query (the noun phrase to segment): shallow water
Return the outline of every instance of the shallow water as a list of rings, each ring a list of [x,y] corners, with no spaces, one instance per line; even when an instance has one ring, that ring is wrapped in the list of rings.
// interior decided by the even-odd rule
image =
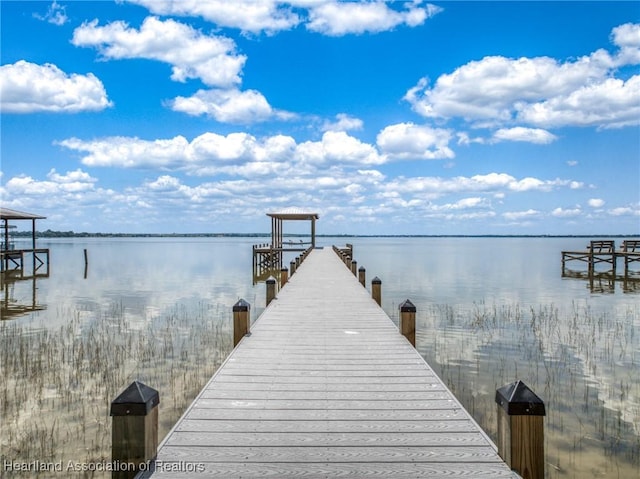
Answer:
[[[350,238],[358,265],[366,267],[368,284],[375,275],[382,279],[383,308],[396,321],[398,304],[408,297],[417,307],[417,348],[489,434],[495,439],[495,389],[520,378],[545,401],[548,413],[545,420],[547,477],[640,477],[640,335],[640,295],[621,282],[589,284],[587,280],[562,278],[560,251],[584,249],[589,240],[580,238]],[[263,238],[76,238],[41,241],[39,246],[51,248],[50,277],[3,284],[4,299],[12,304],[33,304],[45,309],[0,321],[0,352],[5,360],[0,365],[5,391],[0,400],[3,424],[12,424],[2,430],[2,455],[15,461],[50,460],[97,462],[109,459],[110,450],[109,402],[135,378],[161,391],[161,438],[231,349],[231,307],[240,297],[251,303],[253,321],[264,308],[264,284],[252,285],[251,244],[263,242]],[[345,239],[319,238],[319,245],[344,244]],[[87,249],[88,268],[83,261]]]

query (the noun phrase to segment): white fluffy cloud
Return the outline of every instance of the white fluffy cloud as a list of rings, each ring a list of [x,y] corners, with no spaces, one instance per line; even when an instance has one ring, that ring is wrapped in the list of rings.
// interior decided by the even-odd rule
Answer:
[[[393,159],[435,159],[452,158],[455,156],[452,150],[447,146],[452,137],[452,132],[449,130],[432,128],[428,126],[422,126],[411,123],[401,123],[388,126],[381,131],[377,137],[377,143],[382,153]]]
[[[339,36],[349,34],[375,33],[389,30],[401,25],[412,27],[422,25],[425,21],[443,9],[420,0],[398,3],[378,0],[374,1],[342,2],[334,0],[292,0],[288,1],[272,0],[234,0],[210,0],[205,2],[197,0],[128,0],[148,8],[152,13],[163,15],[199,16],[222,27],[237,28],[246,33],[254,34],[265,33],[271,35],[283,30],[288,30],[304,23],[309,30],[331,36]],[[394,7],[401,4],[399,9]]]
[[[512,128],[502,128],[496,131],[493,136],[493,141],[517,141],[534,143],[539,144],[548,144],[556,140],[556,136],[545,130],[541,129],[518,127]]]
[[[214,89],[210,90],[200,90],[190,97],[178,97],[169,103],[174,111],[179,111],[194,116],[207,115],[221,122],[246,124],[265,121],[275,118],[286,120],[294,117],[296,115],[272,108],[264,96],[256,90],[249,90],[241,91],[237,89]]]
[[[336,115],[336,120],[333,122],[325,121],[322,127],[322,131],[340,131],[361,130],[363,127],[363,122],[361,119],[353,117],[345,113],[341,113]]]
[[[67,74],[55,65],[51,64],[39,65],[22,60],[12,64],[8,64],[0,66],[0,104],[2,112],[15,113],[52,112],[64,112],[73,113],[83,111],[99,111],[112,105],[108,98],[104,87],[101,81],[91,73],[85,75],[77,74]]]
[[[68,22],[68,17],[66,14],[66,8],[58,3],[54,0],[52,4],[48,8],[46,14],[42,15],[35,13],[34,16],[37,19],[45,21],[54,25],[61,26]]]
[[[491,192],[514,192],[537,191],[547,192],[557,188],[570,186],[572,182],[568,180],[543,180],[531,177],[526,177],[519,180],[507,173],[494,173],[483,175],[475,175],[471,177],[460,176],[451,178],[427,177],[398,178],[385,184],[382,191],[401,191],[412,194],[424,194],[432,198],[440,197],[445,194],[458,193]]]
[[[558,207],[554,209],[551,213],[552,216],[560,218],[571,218],[581,216],[582,212],[581,208],[577,206],[578,207],[572,208],[564,208]]]
[[[224,0],[129,0],[147,8],[153,13],[161,15],[199,16],[220,26],[225,27],[238,28],[243,31],[253,33],[267,32],[272,33],[283,30],[287,30],[299,24],[300,18],[290,7],[277,0],[236,0],[232,1]]]
[[[338,131],[328,131],[323,134],[321,141],[308,141],[298,145],[296,156],[298,161],[304,164],[319,165],[330,163],[342,163],[362,165],[368,165],[383,164],[385,160],[372,145],[362,142],[356,138],[351,136],[344,132]]]
[[[501,215],[508,220],[518,222],[525,220],[529,220],[537,218],[541,216],[540,210],[529,209],[524,211],[520,211],[506,212]]]
[[[573,126],[619,127],[640,123],[640,98],[637,94],[640,77],[636,75],[626,80],[614,77],[618,67],[640,63],[640,25],[626,24],[612,30],[612,41],[619,50],[613,55],[601,49],[580,58],[563,62],[547,57],[513,59],[500,56],[490,56],[466,64],[447,74],[441,75],[432,85],[424,78],[404,96],[416,112],[428,118],[461,118],[478,126],[508,126],[515,121],[525,125],[543,128]]]
[[[227,37],[206,35],[188,26],[170,19],[164,21],[154,17],[148,17],[143,22],[140,29],[136,29],[121,21],[114,22],[100,27],[96,19],[75,29],[72,42],[76,46],[95,47],[105,59],[120,59],[143,58],[165,62],[172,66],[171,79],[182,82],[191,79],[199,79],[209,86],[229,88],[240,83],[240,73],[246,60],[245,56],[237,53],[235,42]]]
[[[402,24],[412,27],[422,25],[426,19],[438,13],[442,9],[433,5],[420,6],[423,2],[419,1],[402,4],[407,8],[400,10],[394,10],[384,1],[364,2],[350,2],[324,1],[312,6],[309,12],[309,20],[306,26],[309,30],[331,36],[340,36],[348,34],[376,33],[390,30]]]

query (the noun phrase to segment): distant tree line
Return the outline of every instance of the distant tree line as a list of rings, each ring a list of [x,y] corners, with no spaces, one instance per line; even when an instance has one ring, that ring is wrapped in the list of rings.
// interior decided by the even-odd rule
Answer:
[[[95,233],[67,231],[56,231],[49,229],[43,231],[36,231],[36,237],[41,238],[78,238],[95,237],[100,238],[129,237],[244,237],[270,237],[272,233]],[[495,237],[515,237],[552,238],[556,237],[573,238],[592,238],[597,237],[620,238],[627,238],[636,237],[639,235],[602,234],[582,235],[467,235],[429,235],[395,234],[387,235],[383,234],[379,235],[355,234],[317,234],[316,237],[343,237],[347,238],[358,237],[461,237],[486,237],[490,238]],[[11,231],[11,237],[32,237],[32,231]],[[283,234],[284,237],[309,237],[308,234],[292,234]]]

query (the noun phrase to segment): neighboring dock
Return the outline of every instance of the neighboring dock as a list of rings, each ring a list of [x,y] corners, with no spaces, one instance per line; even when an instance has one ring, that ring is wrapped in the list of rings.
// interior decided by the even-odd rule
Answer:
[[[624,292],[637,292],[640,288],[640,271],[632,269],[636,262],[640,267],[640,239],[629,239],[623,240],[620,249],[616,250],[615,240],[592,240],[584,251],[562,251],[562,277],[585,279],[589,281],[591,292],[613,292],[616,280],[622,282]],[[568,263],[586,265],[587,270],[570,269]],[[623,259],[623,272],[619,275],[618,264],[619,259]]]
[[[438,477],[509,478],[519,477],[500,459],[495,446],[361,284],[330,248],[312,250],[293,275],[208,383],[159,447],[153,478],[206,477],[236,478],[243,477],[299,478],[306,477],[383,477],[398,478]]]

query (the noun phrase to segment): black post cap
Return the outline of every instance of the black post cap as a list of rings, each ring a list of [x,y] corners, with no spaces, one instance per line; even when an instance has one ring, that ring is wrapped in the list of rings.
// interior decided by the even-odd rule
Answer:
[[[542,416],[546,415],[544,402],[523,382],[519,380],[506,385],[496,390],[495,402],[499,405],[506,411],[508,415],[523,415]]]
[[[382,282],[377,276],[373,278],[371,282],[373,283],[371,284],[381,284]]]
[[[360,266],[358,270],[359,272],[363,272],[367,270],[363,267],[365,266]]]
[[[235,312],[245,312],[250,310],[250,304],[243,299],[241,299],[233,306],[232,311]]]
[[[159,404],[159,395],[158,391],[136,380],[135,380],[115,399],[111,402],[110,413],[111,416],[123,416],[127,415],[134,416],[146,416],[155,407]]]
[[[270,276],[266,281],[267,284],[274,284],[276,283],[276,279],[272,276]]]
[[[416,312],[416,308],[414,304],[408,299],[399,305],[400,312],[411,312],[415,313]]]

